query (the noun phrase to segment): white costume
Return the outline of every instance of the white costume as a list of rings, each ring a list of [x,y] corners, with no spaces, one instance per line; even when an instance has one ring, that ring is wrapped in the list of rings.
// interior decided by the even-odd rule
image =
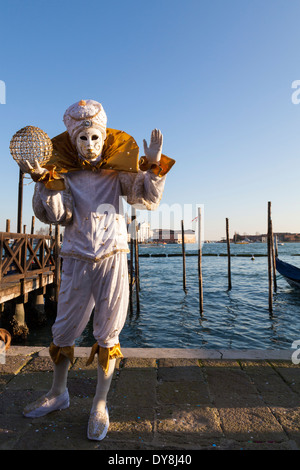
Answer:
[[[129,288],[127,262],[128,245],[127,240],[127,229],[122,206],[122,196],[126,196],[129,202],[148,209],[157,207],[162,196],[166,176],[158,177],[151,171],[135,173],[123,173],[110,170],[102,170],[98,173],[83,170],[67,174],[64,178],[69,192],[68,197],[61,191],[55,192],[46,188],[43,183],[37,183],[33,200],[33,206],[36,216],[45,222],[66,224],[61,254],[63,261],[62,275],[58,306],[57,318],[53,328],[53,341],[56,346],[64,347],[73,345],[76,338],[80,336],[87,323],[94,305],[94,336],[101,347],[112,347],[119,342],[118,338],[125,321],[127,313]],[[70,194],[73,202],[73,208],[70,203]]]
[[[150,146],[144,141],[145,156],[138,162],[138,148],[134,140],[125,133],[106,128],[106,115],[100,103],[92,100],[83,100],[69,107],[64,116],[64,121],[68,132],[54,138],[54,165],[42,168],[36,163],[35,169],[27,162],[23,170],[29,172],[36,182],[33,203],[34,214],[44,223],[65,225],[65,231],[61,254],[63,261],[61,282],[56,320],[52,328],[53,342],[50,347],[50,354],[55,364],[52,388],[47,395],[28,407],[23,413],[28,417],[41,416],[56,409],[69,407],[69,396],[66,386],[69,361],[73,361],[75,339],[81,335],[94,308],[93,330],[96,341],[91,353],[89,364],[98,353],[98,382],[88,427],[88,438],[100,440],[105,437],[109,422],[106,399],[112,377],[116,357],[122,357],[119,341],[119,335],[125,323],[128,306],[129,289],[127,255],[128,251],[127,229],[123,211],[123,198],[140,209],[153,210],[157,208],[162,197],[166,175],[174,161],[161,154],[162,136],[159,130],[152,131]]]

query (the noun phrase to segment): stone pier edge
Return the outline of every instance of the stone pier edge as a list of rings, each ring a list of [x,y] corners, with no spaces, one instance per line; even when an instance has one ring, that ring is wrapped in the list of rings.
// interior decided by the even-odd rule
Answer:
[[[123,358],[137,358],[160,359],[172,358],[175,359],[211,359],[222,360],[220,359],[233,360],[292,360],[292,355],[295,349],[275,350],[270,349],[266,350],[240,349],[198,349],[194,348],[190,349],[176,348],[122,348]],[[35,354],[41,357],[49,357],[49,348],[42,346],[11,346],[5,354],[8,356],[29,356]],[[87,357],[90,355],[91,347],[75,347],[75,357]]]

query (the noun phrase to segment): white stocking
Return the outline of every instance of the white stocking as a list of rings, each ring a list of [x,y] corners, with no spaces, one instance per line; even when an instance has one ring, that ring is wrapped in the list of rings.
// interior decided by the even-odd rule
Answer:
[[[92,407],[91,412],[95,412],[96,411],[101,412],[105,411],[107,396],[109,391],[112,379],[115,366],[116,359],[109,359],[109,367],[106,375],[101,367],[98,363],[97,374],[97,385]]]
[[[66,390],[67,384],[68,371],[70,363],[70,359],[65,356],[61,356],[61,360],[58,364],[54,364],[54,369],[52,386],[50,390],[47,394],[48,399],[49,398],[53,398],[58,396],[62,394]]]

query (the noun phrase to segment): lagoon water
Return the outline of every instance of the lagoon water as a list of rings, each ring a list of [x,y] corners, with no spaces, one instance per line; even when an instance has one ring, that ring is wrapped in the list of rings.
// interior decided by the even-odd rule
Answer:
[[[132,315],[129,310],[126,323],[120,337],[121,347],[141,347],[231,349],[290,349],[293,342],[300,339],[300,291],[294,291],[281,276],[277,273],[277,290],[274,294],[272,315],[268,309],[268,269],[267,256],[257,256],[267,254],[267,245],[263,243],[252,243],[244,245],[231,244],[231,254],[232,290],[228,291],[227,265],[226,244],[220,243],[203,244],[202,270],[203,280],[203,299],[204,311],[201,317],[199,309],[198,268],[197,256],[186,256],[186,275],[187,293],[183,292],[182,279],[182,257],[139,257],[140,281],[140,313],[136,314],[135,295]],[[290,243],[278,247],[279,258],[300,268],[300,244]],[[48,346],[51,339],[51,323],[41,328],[31,329],[28,338],[23,344],[30,344]],[[139,245],[139,254],[181,253],[181,245],[165,245],[154,247]],[[91,320],[82,335],[76,342],[76,346],[91,346],[95,341],[92,334],[92,322]],[[197,245],[186,244],[186,253],[197,253]],[[237,254],[250,256],[233,256]]]

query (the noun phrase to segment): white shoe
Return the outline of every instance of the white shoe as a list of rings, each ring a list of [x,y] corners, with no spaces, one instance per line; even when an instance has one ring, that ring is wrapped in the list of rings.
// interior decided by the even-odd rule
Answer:
[[[87,435],[88,439],[100,441],[104,439],[107,433],[109,426],[109,415],[107,407],[106,406],[105,412],[91,412],[89,419]]]
[[[26,406],[23,412],[24,417],[34,418],[43,416],[53,411],[57,410],[61,410],[65,409],[69,407],[69,394],[67,388],[64,393],[58,396],[53,398],[49,398],[45,395],[36,401]]]

